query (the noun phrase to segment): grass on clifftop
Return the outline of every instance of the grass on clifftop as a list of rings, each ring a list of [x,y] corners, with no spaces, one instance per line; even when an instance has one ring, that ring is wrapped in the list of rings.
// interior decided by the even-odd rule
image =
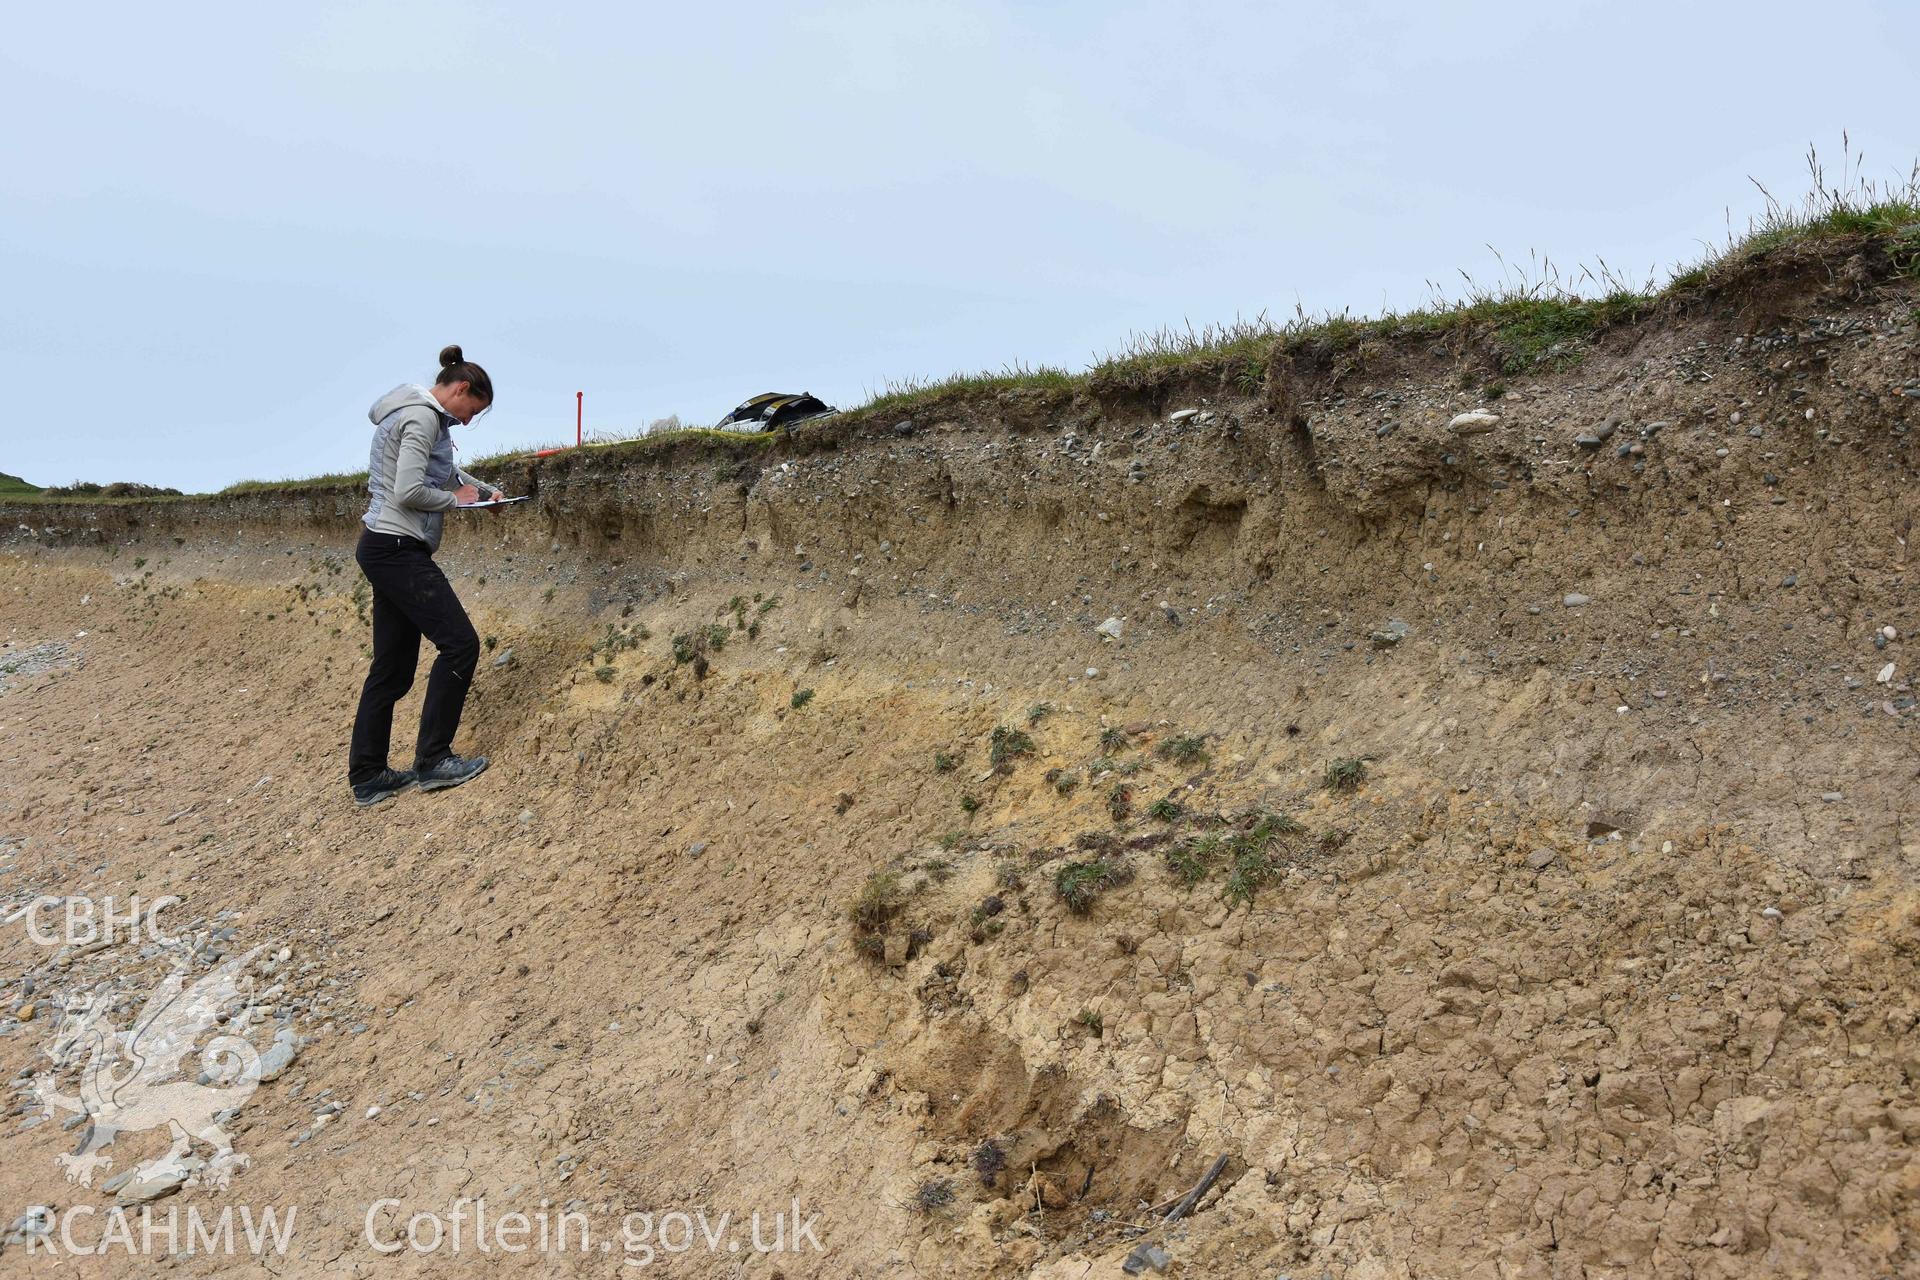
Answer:
[[[987,395],[1014,389],[1071,389],[1084,380],[1065,370],[1050,366],[1030,367],[1016,360],[998,372],[958,373],[942,379],[907,379],[887,382],[882,390],[852,412],[882,414],[935,400],[959,396]]]
[[[219,491],[219,496],[225,496],[264,491],[280,491],[294,489],[331,487],[343,485],[364,486],[368,473],[362,471],[353,473],[332,473],[308,477],[283,479],[278,481],[250,480],[235,482]]]
[[[894,413],[948,398],[1014,389],[1147,388],[1184,369],[1207,365],[1227,370],[1248,393],[1258,388],[1275,343],[1294,348],[1320,343],[1347,348],[1370,336],[1437,335],[1464,327],[1491,330],[1508,374],[1574,362],[1579,340],[1644,316],[1667,293],[1710,283],[1783,246],[1852,237],[1879,237],[1889,239],[1895,261],[1906,274],[1920,279],[1920,162],[1901,181],[1877,182],[1861,174],[1862,160],[1843,133],[1843,170],[1831,183],[1813,147],[1806,154],[1811,190],[1796,204],[1783,203],[1756,181],[1767,207],[1739,236],[1730,227],[1725,245],[1709,249],[1699,262],[1673,270],[1665,284],[1629,278],[1605,262],[1564,273],[1549,260],[1531,256],[1525,265],[1500,261],[1500,281],[1484,285],[1462,270],[1464,293],[1452,294],[1430,280],[1433,302],[1415,310],[1358,318],[1347,312],[1314,316],[1301,311],[1279,324],[1264,314],[1219,325],[1163,329],[1131,336],[1122,347],[1093,362],[1083,374],[1011,365],[1001,373],[957,374],[945,380],[891,384],[854,412]]]
[[[648,452],[670,448],[676,444],[703,441],[750,447],[765,447],[782,432],[749,432],[703,427],[681,427],[665,430],[653,430],[639,434],[614,436],[588,440],[577,448],[584,450],[614,448],[626,451],[641,447]],[[576,447],[571,445],[551,445],[501,451],[481,457],[464,466],[470,472],[485,477],[488,469],[510,462],[527,460],[542,449],[563,447],[572,453]]]
[[[753,447],[765,447],[776,433],[746,433],[707,428],[683,428],[627,438],[588,440],[582,449],[646,447],[649,451],[689,440],[715,440]],[[219,496],[270,491],[282,491],[341,486],[364,488],[368,473],[361,471],[271,481],[249,480],[235,482],[219,491]],[[503,465],[530,460],[542,449],[563,447],[559,445],[538,445],[499,451],[460,463],[462,469],[483,479],[493,480],[492,472]]]
[[[1852,152],[1843,133],[1843,165],[1839,181],[1830,184],[1816,150],[1810,146],[1806,158],[1812,189],[1794,206],[1779,201],[1759,180],[1751,180],[1766,200],[1766,210],[1737,241],[1730,232],[1726,248],[1708,254],[1701,263],[1676,272],[1668,287],[1701,284],[1719,273],[1785,245],[1853,237],[1887,238],[1897,267],[1909,277],[1920,278],[1920,161],[1915,161],[1904,181],[1876,182],[1859,173],[1864,157]]]
[[[20,477],[5,473],[0,473],[0,497],[10,498],[32,496],[42,492],[41,488],[30,483]]]
[[[1287,351],[1325,344],[1343,350],[1369,338],[1439,335],[1464,329],[1491,334],[1505,374],[1566,367],[1580,360],[1584,339],[1645,317],[1667,294],[1711,285],[1763,256],[1792,245],[1855,238],[1881,239],[1899,271],[1920,280],[1920,162],[1902,179],[1879,183],[1862,175],[1862,160],[1843,133],[1843,166],[1838,180],[1831,183],[1813,147],[1806,154],[1812,189],[1795,204],[1782,203],[1757,181],[1766,210],[1693,265],[1673,269],[1665,283],[1627,278],[1605,262],[1564,272],[1549,260],[1530,255],[1525,264],[1500,261],[1499,281],[1483,284],[1462,270],[1463,291],[1451,293],[1429,280],[1432,302],[1414,310],[1359,317],[1345,311],[1312,317],[1298,308],[1293,318],[1277,323],[1262,315],[1197,329],[1190,325],[1136,334],[1080,372],[1013,361],[1000,370],[888,382],[864,403],[843,412],[842,418],[909,414],[939,403],[1011,392],[1147,391],[1185,372],[1216,370],[1250,394],[1259,390],[1276,343]],[[713,443],[746,450],[768,447],[785,432],[747,433],[700,427],[676,427],[587,442],[586,448],[614,447],[638,457],[686,443]],[[365,484],[364,471],[273,481],[243,480],[220,491],[222,495]],[[0,498],[23,501],[111,501],[123,499],[53,495],[0,475]],[[490,479],[490,469],[530,459],[539,446],[495,453],[464,464],[466,470]]]

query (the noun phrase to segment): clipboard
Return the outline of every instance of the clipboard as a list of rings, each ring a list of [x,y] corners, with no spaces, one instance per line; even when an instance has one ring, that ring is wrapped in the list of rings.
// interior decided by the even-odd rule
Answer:
[[[521,496],[509,497],[496,500],[485,501],[468,504],[457,504],[456,509],[467,510],[487,509],[507,506],[532,500],[530,494]]]

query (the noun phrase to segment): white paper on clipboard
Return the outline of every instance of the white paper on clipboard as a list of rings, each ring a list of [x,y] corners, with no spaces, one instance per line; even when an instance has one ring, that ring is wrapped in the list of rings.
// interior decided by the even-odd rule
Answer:
[[[466,510],[495,508],[530,501],[532,495],[523,495],[495,500],[478,502],[469,504],[457,504],[457,509]]]

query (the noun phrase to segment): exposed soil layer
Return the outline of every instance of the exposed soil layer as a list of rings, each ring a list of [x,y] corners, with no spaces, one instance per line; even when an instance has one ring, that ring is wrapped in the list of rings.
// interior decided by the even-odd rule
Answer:
[[[61,1176],[77,1136],[30,1096],[70,996],[109,984],[120,1027],[179,956],[198,974],[254,946],[273,989],[249,1035],[297,1034],[300,1052],[227,1126],[250,1165],[157,1203],[297,1207],[284,1275],[615,1272],[623,1214],[804,1209],[827,1253],[691,1252],[660,1262],[669,1275],[1081,1277],[1156,1241],[1180,1274],[1218,1276],[1887,1276],[1919,1270],[1920,772],[1912,673],[1920,290],[1865,248],[1791,257],[1506,375],[1471,331],[1289,348],[1131,386],[929,403],[907,419],[855,418],[768,445],[587,450],[496,477],[538,502],[454,521],[441,558],[489,641],[459,745],[495,762],[469,787],[356,811],[344,785],[345,738],[367,651],[366,598],[350,555],[361,495],[325,489],[132,504],[19,504],[0,512],[0,909],[44,895],[183,897],[168,915],[185,943],[42,947],[15,920],[0,933],[0,1071],[16,1082],[0,1211],[113,1201]],[[379,1254],[365,1238],[370,1204],[380,1240],[465,1196],[502,1212],[577,1209],[615,1253]],[[1184,1221],[1151,1225],[1222,1154],[1226,1171]],[[105,1148],[119,1174],[168,1146],[153,1130]],[[253,1259],[197,1255],[173,1274],[258,1274]],[[75,1275],[150,1274],[147,1259],[72,1259]]]

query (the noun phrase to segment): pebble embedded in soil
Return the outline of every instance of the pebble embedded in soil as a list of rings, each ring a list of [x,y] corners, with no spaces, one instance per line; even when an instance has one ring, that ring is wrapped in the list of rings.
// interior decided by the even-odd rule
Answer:
[[[1589,449],[1597,449],[1615,434],[1620,424],[1618,416],[1608,416],[1597,426],[1576,436],[1573,442],[1578,446]]]
[[[1384,628],[1372,631],[1369,638],[1375,648],[1389,648],[1398,644],[1411,633],[1411,626],[1400,619],[1391,619]]]
[[[180,1163],[127,1171],[126,1181],[115,1189],[119,1204],[130,1204],[150,1202],[179,1190],[191,1174],[201,1163],[198,1158],[189,1156]]]

